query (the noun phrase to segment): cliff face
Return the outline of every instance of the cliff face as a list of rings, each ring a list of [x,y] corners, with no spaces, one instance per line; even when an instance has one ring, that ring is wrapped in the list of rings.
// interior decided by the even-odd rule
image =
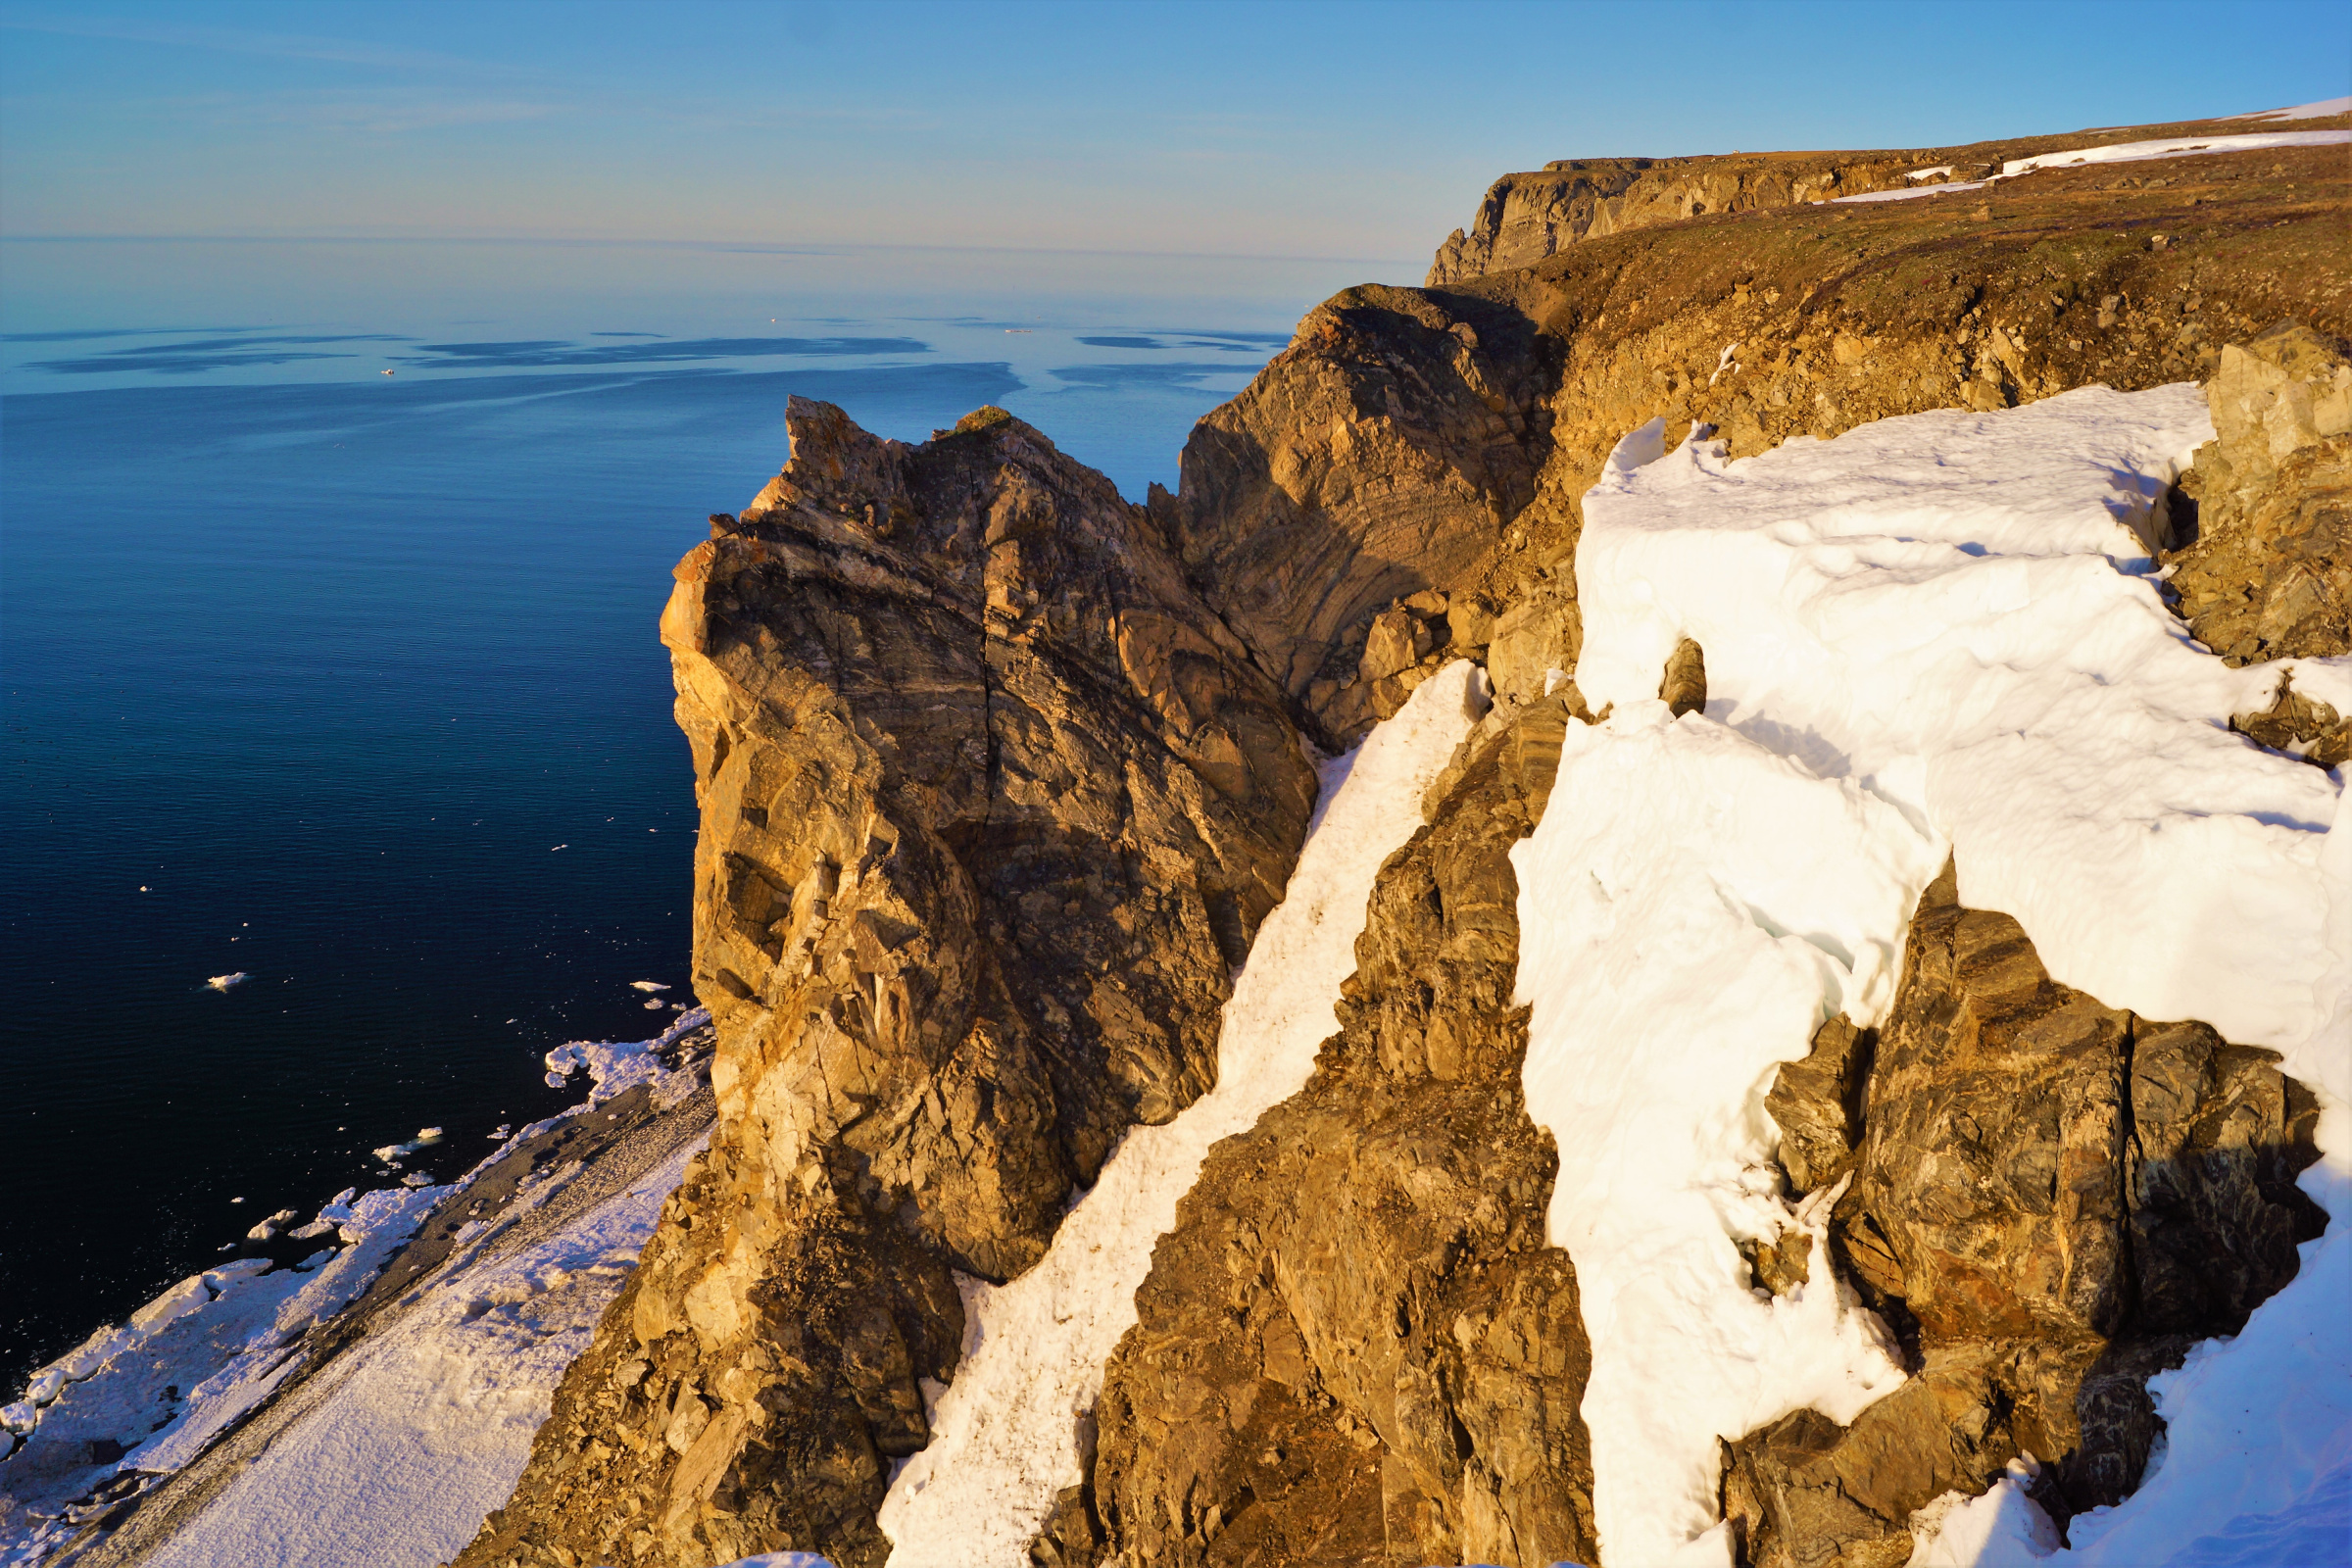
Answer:
[[[1333,1038],[1305,1090],[1212,1153],[1138,1297],[1139,1320],[1106,1375],[1091,1498],[1112,1543],[1144,1563],[1592,1561],[1590,1455],[1579,1411],[1588,1366],[1573,1268],[1544,1238],[1542,1211],[1556,1166],[1549,1140],[1528,1119],[1518,1087],[1527,1013],[1511,1004],[1518,956],[1511,848],[1542,814],[1570,710],[1557,696],[1528,710],[1454,780],[1433,821],[1384,866]]]
[[[1468,229],[1457,229],[1439,247],[1426,280],[1431,288],[1532,266],[1579,242],[1702,217],[1799,206],[1866,193],[1985,178],[2013,160],[2153,138],[2256,133],[2282,128],[2276,121],[2247,120],[2111,127],[2060,135],[2010,139],[1940,148],[1833,153],[1741,153],[1696,157],[1554,160],[1539,172],[1505,174],[1490,188]],[[2341,120],[2295,122],[2295,125],[2337,124]]]
[[[1354,288],[1310,314],[1291,347],[1187,443],[1180,491],[1136,509],[1019,421],[987,410],[915,449],[871,438],[824,405],[794,404],[792,465],[685,561],[665,621],[705,815],[697,862],[696,988],[717,1016],[720,1129],[540,1437],[529,1473],[464,1562],[700,1564],[788,1546],[874,1564],[887,1463],[927,1442],[924,1381],[951,1382],[965,1337],[956,1274],[1003,1280],[1034,1260],[1123,1127],[1170,1118],[1207,1086],[1228,972],[1288,878],[1315,795],[1299,737],[1347,745],[1450,657],[1484,661],[1496,703],[1427,801],[1429,825],[1383,869],[1336,1034],[1305,1090],[1213,1152],[1160,1247],[1096,1410],[1099,1442],[1031,1553],[1039,1563],[1592,1562],[1592,1448],[1579,1412],[1591,1357],[1569,1256],[1544,1240],[1557,1152],[1526,1113],[1512,848],[1542,817],[1577,697],[1579,503],[1620,436],[1650,419],[1717,424],[1737,455],[1931,408],[2003,409],[2080,385],[2247,384],[2282,361],[2255,335],[2284,316],[2330,335],[2352,328],[2342,150],[2321,148],[2050,172],[1970,200],[1740,212],[1594,234],[1528,269],[1426,290]],[[1875,1035],[1833,1023],[1772,1094],[1788,1192],[1838,1195],[1828,1255],[1754,1250],[1755,1288],[1783,1295],[1824,1266],[1854,1285],[1896,1332],[1911,1380],[1844,1430],[1804,1411],[1726,1446],[1721,1503],[1750,1562],[1904,1562],[1912,1512],[1948,1489],[1981,1490],[2020,1451],[2050,1459],[2039,1494],[2059,1518],[2132,1489],[2155,1431],[2143,1380],[2290,1279],[2315,1216],[2290,1180],[2310,1155],[2310,1102],[2271,1059],[2190,1022],[2151,1023],[2055,984],[2013,920],[1961,906],[1948,881],[1921,902],[1892,1016]],[[2203,498],[2215,580],[2250,590],[2305,557],[2341,567],[2316,435]],[[1659,672],[1676,712],[1704,705],[1705,651],[1687,643]],[[2352,653],[2323,609],[2296,620],[2299,655]],[[2309,712],[2240,725],[2270,745],[2308,744]],[[2336,361],[2286,372],[2325,398]]]
[[[952,1270],[1002,1280],[1035,1261],[1075,1183],[1090,1181],[1124,1127],[1170,1118],[1210,1082],[1217,1012],[1257,922],[1279,898],[1314,800],[1314,777],[1277,691],[1189,591],[1153,521],[1017,419],[987,410],[918,449],[870,438],[830,406],[794,402],[787,470],[684,562],[662,627],[676,663],[679,720],[693,741],[705,825],[697,855],[695,982],[713,1007],[720,1126],[591,1357],[567,1384],[520,1492],[474,1551],[480,1561],[519,1547],[696,1564],[788,1542],[864,1564],[886,1549],[872,1523],[888,1461],[927,1441],[919,1379],[951,1377],[964,1329]]]

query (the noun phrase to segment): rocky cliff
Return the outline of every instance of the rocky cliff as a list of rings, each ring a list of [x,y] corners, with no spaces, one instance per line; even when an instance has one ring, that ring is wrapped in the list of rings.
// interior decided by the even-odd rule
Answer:
[[[697,855],[695,985],[712,999],[720,1126],[591,1354],[567,1382],[520,1490],[472,1553],[706,1563],[776,1544],[813,1546],[845,1564],[878,1561],[886,1547],[872,1525],[888,1463],[927,1441],[921,1380],[952,1377],[964,1327],[953,1271],[1003,1280],[1036,1259],[1075,1185],[1090,1182],[1121,1130],[1172,1117],[1211,1081],[1217,1012],[1257,922],[1279,898],[1315,796],[1314,776],[1278,690],[1189,590],[1156,522],[1020,420],[987,409],[916,449],[867,436],[831,406],[793,403],[793,462],[682,564],[664,621],[706,820]]]
[[[2054,172],[1968,200],[1746,210],[1592,233],[1529,267],[1426,289],[1353,288],[1307,315],[1291,346],[1187,444],[1180,488],[1135,508],[1019,420],[986,410],[918,448],[873,439],[828,406],[795,403],[786,471],[685,560],[664,624],[698,773],[696,988],[717,1017],[719,1130],[541,1432],[528,1474],[463,1562],[703,1564],[792,1546],[864,1566],[888,1555],[873,1512],[965,1348],[961,1288],[1027,1268],[1127,1126],[1171,1118],[1208,1086],[1228,972],[1282,891],[1315,799],[1307,752],[1348,746],[1450,658],[1484,662],[1496,702],[1427,801],[1428,825],[1383,868],[1334,1035],[1305,1090],[1213,1152],[1158,1250],[1094,1414],[1092,1457],[1032,1548],[1039,1563],[1603,1562],[1581,1402],[1590,1364],[1574,1266],[1544,1229],[1558,1155],[1524,1105],[1513,846],[1541,819],[1578,695],[1580,502],[1621,435],[1652,418],[1718,425],[1736,455],[1931,408],[2000,410],[2078,386],[2210,382],[2221,442],[2170,514],[2182,612],[2241,658],[2344,654],[2334,388],[2352,307],[2343,151],[2322,147]],[[2157,1430],[2143,1382],[2289,1280],[2318,1216],[2292,1180],[2312,1156],[2313,1101],[2275,1061],[2191,1020],[2148,1021],[2052,981],[2016,920],[1961,906],[1949,876],[1920,902],[1892,1012],[1875,1032],[1834,1022],[1771,1092],[1789,1195],[1836,1192],[1829,1253],[1752,1248],[1755,1288],[1783,1294],[1830,1267],[1889,1325],[1911,1379],[1845,1429],[1805,1411],[1727,1444],[1717,1503],[1747,1562],[1904,1562],[1914,1509],[2039,1456],[2039,1496],[2058,1520],[2132,1489]],[[2337,721],[2281,700],[2239,727],[2299,754]],[[1705,704],[1705,650],[1687,643],[1658,673],[1677,712]]]
[[[2088,129],[2068,134],[1997,140],[1951,147],[1819,153],[1740,153],[1695,157],[1570,159],[1550,162],[1540,172],[1505,174],[1490,188],[1468,229],[1457,229],[1439,247],[1426,280],[1431,288],[1532,266],[1579,242],[1711,215],[1720,216],[1832,201],[1843,197],[1983,179],[2014,161],[2143,140],[2260,133],[2280,128],[2277,121],[2254,119]],[[2296,122],[2296,127],[2342,123],[2339,117]],[[2170,177],[2160,174],[2135,172],[2139,179]]]

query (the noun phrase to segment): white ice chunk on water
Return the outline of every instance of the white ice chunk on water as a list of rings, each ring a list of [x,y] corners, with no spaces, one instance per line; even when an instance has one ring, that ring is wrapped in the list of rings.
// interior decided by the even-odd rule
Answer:
[[[205,982],[207,987],[218,992],[224,992],[248,979],[248,973],[240,971],[212,977]]]
[[[672,988],[667,985],[648,980],[641,980],[629,983],[632,989],[647,993],[666,992]]]
[[[416,1136],[410,1140],[377,1148],[372,1151],[373,1156],[389,1165],[426,1146],[441,1141],[445,1130],[437,1126],[419,1129]]]

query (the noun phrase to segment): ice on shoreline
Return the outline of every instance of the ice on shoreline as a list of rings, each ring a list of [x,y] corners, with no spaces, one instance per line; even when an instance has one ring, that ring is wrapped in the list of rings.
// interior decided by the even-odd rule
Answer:
[[[664,1104],[691,1092],[694,1072],[664,1070],[660,1055],[709,1020],[700,1009],[682,1015],[655,1041],[580,1048],[597,1084],[589,1100],[509,1135],[464,1176],[440,1186],[414,1172],[399,1186],[361,1195],[347,1187],[301,1226],[288,1228],[298,1211],[281,1210],[250,1231],[321,1244],[296,1263],[247,1256],[190,1276],[33,1375],[22,1399],[0,1408],[0,1568],[32,1568],[73,1539],[87,1522],[181,1469],[309,1362],[309,1338],[356,1301],[440,1202],[468,1186],[521,1143],[638,1084],[652,1085]],[[511,1488],[556,1377],[581,1346],[562,1347],[589,1332],[603,1301],[582,1305],[600,1279],[616,1291],[685,1155],[679,1154],[660,1177],[650,1174],[595,1215],[482,1276],[485,1312],[506,1290],[514,1304],[545,1294],[549,1307],[509,1349],[510,1374],[495,1375],[480,1355],[467,1362],[477,1383],[506,1392],[433,1415],[437,1442],[474,1435],[467,1464],[512,1465],[503,1485]],[[436,1517],[445,1536],[485,1482],[455,1483],[444,1477],[430,1488],[432,1502],[373,1494],[387,1509]],[[415,1141],[373,1152],[380,1157],[436,1141],[443,1129],[425,1128]],[[464,1276],[467,1258],[461,1252],[439,1267],[437,1281]],[[557,1323],[559,1298],[586,1312],[580,1324]],[[398,1416],[398,1399],[386,1393],[370,1409],[387,1421]],[[534,1396],[539,1402],[516,1446],[513,1429]],[[537,1287],[520,1293],[506,1273],[515,1266]]]

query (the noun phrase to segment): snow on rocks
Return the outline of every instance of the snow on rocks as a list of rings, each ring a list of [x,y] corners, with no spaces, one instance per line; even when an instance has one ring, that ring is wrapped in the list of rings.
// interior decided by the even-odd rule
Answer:
[[[550,1087],[563,1087],[574,1072],[586,1068],[593,1084],[588,1104],[598,1104],[628,1089],[661,1081],[668,1073],[660,1055],[684,1035],[710,1021],[707,1009],[696,1008],[681,1015],[662,1035],[654,1040],[638,1042],[574,1042],[561,1046],[545,1054],[546,1081]]]
[[[2231,669],[2196,645],[2160,598],[2149,558],[2160,497],[2210,428],[2195,387],[2125,395],[2093,387],[1991,416],[1947,411],[1880,421],[1822,444],[1805,438],[1737,464],[1702,437],[1645,466],[1633,460],[1663,445],[1655,423],[1628,439],[1591,495],[1577,564],[1588,611],[1578,685],[1594,707],[1652,697],[1665,657],[1687,635],[1706,650],[1710,716],[1824,776],[1853,779],[1954,846],[1963,902],[2019,917],[2056,980],[2151,1018],[2204,1018],[2235,1042],[2288,1051],[2311,1038],[2319,1020],[2314,984],[2326,966],[2318,858],[2340,790],[2329,774],[2257,748],[2228,728],[2230,715],[2263,706],[2281,674],[2277,664]]]
[[[1985,179],[1870,192],[1832,198],[1833,204],[1864,204],[1945,195],[1982,189],[1997,181],[2039,171],[2083,165],[2141,161],[2268,149],[2352,144],[2352,128],[2306,131],[2282,131],[2201,137],[2191,135],[2128,142],[2038,155],[2007,161],[1999,172]],[[2249,118],[2314,118],[2342,111],[2322,104],[2309,106],[2309,111],[2278,111],[2275,115]],[[1910,172],[1905,177],[1913,180],[1953,172],[1948,165]]]
[[[1217,1086],[1168,1125],[1134,1128],[1061,1224],[1044,1260],[1004,1287],[964,1281],[967,1332],[964,1360],[932,1413],[932,1442],[898,1474],[878,1515],[898,1568],[1020,1567],[1059,1490],[1083,1479],[1081,1451],[1108,1356],[1137,1317],[1133,1297],[1212,1143],[1250,1128],[1266,1109],[1298,1092],[1310,1076],[1316,1050],[1338,1028],[1335,1008],[1382,862],[1420,826],[1422,797],[1487,705],[1483,674],[1458,661],[1425,683],[1350,756],[1324,765],[1321,802],[1282,904],[1263,922],[1223,1014]]]
[[[1998,177],[2007,178],[2039,170],[2093,164],[2143,161],[2190,155],[2352,143],[2352,129],[2267,132],[2210,137],[2182,136],[2120,143],[2034,156],[2005,162]]]
[[[323,1263],[315,1256],[307,1268],[273,1269],[266,1258],[240,1259],[185,1279],[131,1315],[126,1324],[103,1330],[32,1380],[24,1403],[33,1422],[13,1426],[26,1436],[0,1466],[0,1551],[41,1535],[43,1523],[74,1523],[81,1500],[121,1477],[148,1477],[174,1470],[296,1367],[298,1340],[317,1322],[348,1306],[447,1188],[373,1193],[352,1204],[328,1204],[346,1245]],[[0,1561],[39,1561],[36,1555]]]
[[[605,1305],[615,1295],[701,1141],[696,1139],[587,1214],[518,1251],[487,1255],[482,1248],[451,1258],[403,1316],[321,1374],[332,1387],[220,1492],[209,1505],[147,1559],[155,1568],[200,1568],[228,1561],[326,1565],[350,1560],[351,1543],[365,1541],[369,1563],[424,1566],[454,1557],[513,1490],[564,1371],[586,1347]]]
[[[2321,1161],[2302,1180],[2335,1221],[2304,1253],[2303,1272],[2231,1341],[2213,1343],[2152,1385],[2172,1447],[2132,1497],[2075,1521],[2073,1557],[2116,1564],[2165,1560],[2196,1539],[2195,1561],[2269,1560],[2245,1542],[2297,1539],[2342,1491],[2352,1441],[2352,1339],[2339,1322],[2352,1272],[2352,810],[2337,775],[2254,747],[2228,720],[2266,704],[2285,664],[2231,669],[2193,641],[2161,600],[2149,552],[2164,530],[2159,498],[2211,428],[2195,387],[2130,394],[2089,387],[2011,412],[1912,415],[1731,463],[1703,431],[1669,452],[1658,422],[1627,436],[1588,498],[1577,570],[1587,629],[1576,680],[1607,722],[1572,737],[1544,825],[1522,848],[1522,991],[1535,1004],[1527,1078],[1531,1110],[1559,1136],[1563,1161],[1551,1224],[1577,1260],[1595,1359],[1590,1397],[1602,1549],[1617,1558],[1711,1553],[1713,1497],[1638,1468],[1672,1445],[1666,1435],[1627,1435],[1602,1396],[1632,1354],[1680,1387],[1650,1338],[1676,1322],[1655,1309],[1627,1323],[1609,1207],[1648,1205],[1699,1226],[1692,1192],[1711,1195],[1726,1238],[1760,1222],[1736,1200],[1735,1170],[1775,1056],[1799,1053],[1806,959],[1819,1003],[1867,1022],[1908,908],[1888,915],[1884,894],[1952,850],[1964,903],[2016,916],[2055,979],[2149,1018],[2203,1018],[2231,1040],[2281,1052],[2284,1070],[2319,1093]],[[1681,1294],[1683,1345],[1729,1388],[1754,1390],[1763,1379],[1719,1277],[1669,1268],[1665,1231],[1639,1291]],[[2056,1543],[2015,1478],[1921,1526],[1951,1561],[2042,1558]],[[1647,1163],[1653,1191],[1611,1192],[1578,1144],[1595,1115],[1563,1089],[1580,1074],[1661,1132],[1622,1157]],[[1616,1009],[1619,1054],[1689,1054],[1689,1086],[1728,1077],[1746,1091],[1703,1107],[1675,1105],[1644,1063],[1597,1054],[1593,1009]],[[1704,648],[1710,697],[1703,714],[1668,723],[1654,695],[1666,656],[1687,636]],[[1642,1391],[1642,1415],[1692,1456],[1728,1405],[1663,1402]],[[1719,995],[1752,1004],[1740,1041],[1718,1031]],[[1604,807],[1635,824],[1624,839],[1576,818]],[[1687,1167],[1659,1164],[1666,1136],[1684,1137]]]
[[[335,1240],[289,1267],[245,1257],[189,1277],[34,1376],[23,1399],[0,1410],[0,1566],[30,1568],[66,1544],[86,1521],[184,1466],[310,1362],[310,1333],[354,1303],[436,1206],[527,1140],[634,1084],[651,1084],[657,1105],[673,1105],[701,1083],[698,1071],[663,1068],[661,1054],[709,1021],[697,1008],[653,1042],[584,1048],[588,1067],[617,1063],[588,1102],[514,1133],[456,1183],[437,1186],[416,1172],[386,1191],[338,1193],[311,1222],[286,1232],[287,1210],[262,1224],[298,1240]],[[433,1279],[463,1281],[459,1320],[488,1324],[447,1344],[422,1331],[408,1338],[412,1395],[425,1403],[403,1416],[399,1394],[374,1383],[367,1410],[345,1409],[346,1437],[311,1451],[313,1461],[371,1464],[368,1472],[320,1472],[302,1484],[371,1499],[381,1514],[364,1532],[370,1541],[422,1543],[405,1559],[426,1564],[453,1554],[515,1480],[560,1373],[582,1347],[682,1169],[683,1154],[534,1250],[469,1275],[483,1248],[461,1249]],[[341,1545],[315,1543],[292,1557],[270,1555],[300,1535],[270,1500],[287,1495],[280,1477],[263,1492],[240,1492],[267,1544],[186,1561],[343,1561]],[[576,1161],[527,1178],[507,1212],[534,1209],[580,1167]],[[372,1423],[420,1448],[395,1462],[351,1435]],[[412,1143],[374,1152],[387,1161],[442,1136],[428,1127]],[[469,1475],[456,1480],[434,1467],[451,1454]],[[352,1382],[353,1369],[337,1359],[320,1374]]]
[[[1810,1404],[1843,1425],[1905,1377],[1886,1330],[1827,1266],[1827,1203],[1793,1211],[1779,1195],[1777,1133],[1762,1104],[1779,1063],[1803,1057],[1821,1020],[1840,1010],[1867,1027],[1891,1004],[1908,911],[1940,865],[1941,846],[1896,808],[1849,780],[1825,780],[1718,722],[1642,698],[1624,702],[1598,726],[1569,725],[1544,819],[1512,854],[1521,886],[1518,1000],[1533,1004],[1524,1080],[1530,1116],[1553,1135],[1561,1155],[1546,1231],[1574,1259],[1593,1366],[1582,1407],[1593,1447],[1595,1520],[1605,1555],[1616,1562],[1667,1563],[1697,1540],[1696,1560],[1729,1561],[1716,1527],[1719,1444]],[[1754,1289],[1739,1242],[1773,1242],[1789,1229],[1811,1236],[1811,1280],[1779,1298]]]

